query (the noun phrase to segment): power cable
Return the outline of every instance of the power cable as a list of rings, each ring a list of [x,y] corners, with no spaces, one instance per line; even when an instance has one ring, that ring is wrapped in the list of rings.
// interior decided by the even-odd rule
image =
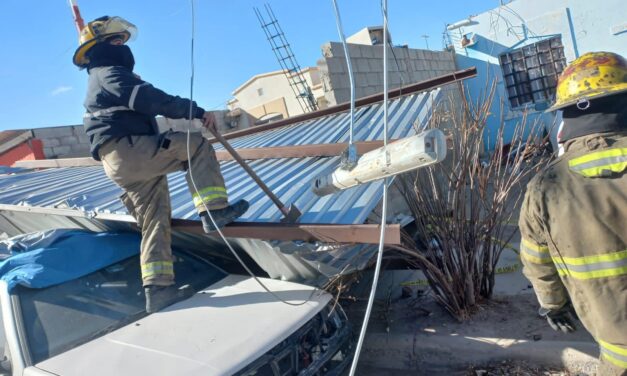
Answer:
[[[352,66],[350,57],[345,37],[343,30],[341,18],[338,6],[336,0],[332,0],[334,8],[336,19],[336,24],[337,28],[343,47],[345,55],[348,70],[350,89],[350,114],[349,137],[349,148],[353,146],[354,142],[353,138],[353,134],[355,102],[355,87]]]
[[[383,198],[382,209],[380,238],[376,264],[369,298],[354,356],[349,375],[354,376],[365,336],[375,297],[382,262],[382,258],[385,240],[385,226],[387,219],[387,214],[388,178],[384,178],[383,185]],[[387,46],[388,42],[387,33],[388,22],[387,15],[387,0],[381,0],[381,4],[383,15],[384,26],[383,35],[384,42],[383,59],[384,113],[384,152],[386,156],[386,162],[389,166],[389,154],[387,150],[388,116],[388,100],[387,59]]]
[[[397,69],[397,73],[400,80],[399,92],[399,96],[400,98],[403,94],[403,89],[405,82],[405,81],[403,77],[403,71],[401,71],[399,63],[396,55],[394,51],[394,47],[390,45],[390,50],[392,53],[395,63]]]
[[[191,54],[190,58],[191,62],[190,89],[189,125],[187,132],[187,143],[186,141],[188,166],[191,183],[196,194],[201,197],[193,176],[192,163],[191,164],[190,137],[193,120],[193,98],[194,76],[194,51],[195,29],[195,15],[194,0],[190,0],[191,8]],[[239,256],[216,223],[206,203],[201,199],[208,216],[223,241],[237,260],[248,273],[265,291],[269,293],[279,301],[290,306],[300,306],[309,302],[318,289],[314,287],[307,299],[297,303],[287,301],[283,299],[265,285],[250,269]]]

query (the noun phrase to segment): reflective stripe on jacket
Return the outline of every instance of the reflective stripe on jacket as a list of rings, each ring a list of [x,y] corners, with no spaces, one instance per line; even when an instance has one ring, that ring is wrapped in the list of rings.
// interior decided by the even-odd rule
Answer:
[[[546,309],[558,309],[570,299],[583,324],[599,343],[602,356],[614,365],[625,368],[627,363],[627,134],[606,133],[581,137],[566,142],[566,153],[529,183],[521,211],[519,224],[522,238],[520,255],[524,266],[523,272],[532,283],[540,304]]]

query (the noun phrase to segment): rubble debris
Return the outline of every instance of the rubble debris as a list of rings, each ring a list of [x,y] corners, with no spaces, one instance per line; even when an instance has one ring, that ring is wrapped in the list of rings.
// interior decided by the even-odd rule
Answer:
[[[536,376],[540,375],[545,376],[575,376],[577,375],[565,370],[552,367],[547,367],[540,365],[532,365],[523,361],[515,361],[507,360],[505,361],[497,362],[486,365],[470,367],[466,375],[469,376]]]

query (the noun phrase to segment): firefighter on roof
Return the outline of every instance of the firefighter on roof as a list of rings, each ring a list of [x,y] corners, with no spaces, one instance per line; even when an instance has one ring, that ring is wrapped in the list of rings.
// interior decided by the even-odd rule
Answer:
[[[187,137],[186,133],[169,131],[160,134],[154,116],[159,115],[174,119],[189,118],[191,109],[191,117],[202,120],[204,127],[215,127],[215,117],[189,100],[167,94],[141,79],[133,73],[134,57],[126,43],[136,34],[136,27],[120,17],[105,16],[90,22],[80,33],[79,46],[73,57],[74,64],[81,68],[86,68],[89,75],[87,94],[84,104],[87,111],[84,117],[85,130],[90,139],[92,157],[102,161],[106,175],[125,191],[121,198],[131,215],[135,218],[142,231],[141,256],[141,271],[146,297],[146,311],[154,312],[192,293],[190,288],[178,288],[175,284],[171,244],[171,207],[166,174],[177,171],[188,171],[186,176],[193,203],[202,219],[205,232],[216,230],[205,212],[208,207],[219,228],[241,216],[249,207],[243,199],[229,206],[224,180],[212,146],[198,133],[190,134],[189,159],[187,148]],[[193,186],[189,170],[191,166],[197,191]]]

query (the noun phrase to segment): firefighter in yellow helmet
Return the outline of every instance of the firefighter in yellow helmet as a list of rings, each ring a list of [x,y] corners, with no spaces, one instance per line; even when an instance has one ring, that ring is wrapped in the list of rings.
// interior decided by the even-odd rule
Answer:
[[[600,345],[600,362],[599,375],[627,375],[627,62],[621,55],[605,52],[592,52],[579,57],[566,68],[559,79],[555,104],[548,111],[562,110],[564,124],[560,141],[564,143],[565,153],[529,183],[521,211],[519,224],[521,233],[521,258],[524,265],[524,273],[532,283],[541,307],[540,314],[546,318],[553,329],[569,332],[575,329],[572,313],[573,309],[583,325],[593,336]]]
[[[89,75],[87,95],[84,104],[87,111],[83,119],[86,132],[90,139],[92,157],[97,160],[102,160],[105,174],[125,191],[121,199],[142,230],[141,255],[141,271],[146,298],[146,311],[151,313],[192,294],[191,289],[180,289],[175,285],[174,272],[175,267],[171,249],[170,200],[166,174],[177,171],[185,171],[192,201],[202,221],[206,233],[216,229],[207,214],[207,209],[211,211],[216,227],[221,227],[241,216],[248,208],[248,203],[242,199],[229,206],[224,180],[212,146],[198,133],[191,134],[188,145],[186,133],[169,131],[160,134],[154,116],[161,115],[171,119],[192,118],[202,120],[204,127],[216,127],[213,113],[207,112],[190,100],[170,95],[156,88],[133,73],[135,61],[130,48],[124,44],[136,34],[136,27],[122,18],[105,16],[90,22],[80,33],[80,44],[73,57],[74,64],[81,68],[86,68]],[[190,166],[194,174],[195,188],[189,172]]]

